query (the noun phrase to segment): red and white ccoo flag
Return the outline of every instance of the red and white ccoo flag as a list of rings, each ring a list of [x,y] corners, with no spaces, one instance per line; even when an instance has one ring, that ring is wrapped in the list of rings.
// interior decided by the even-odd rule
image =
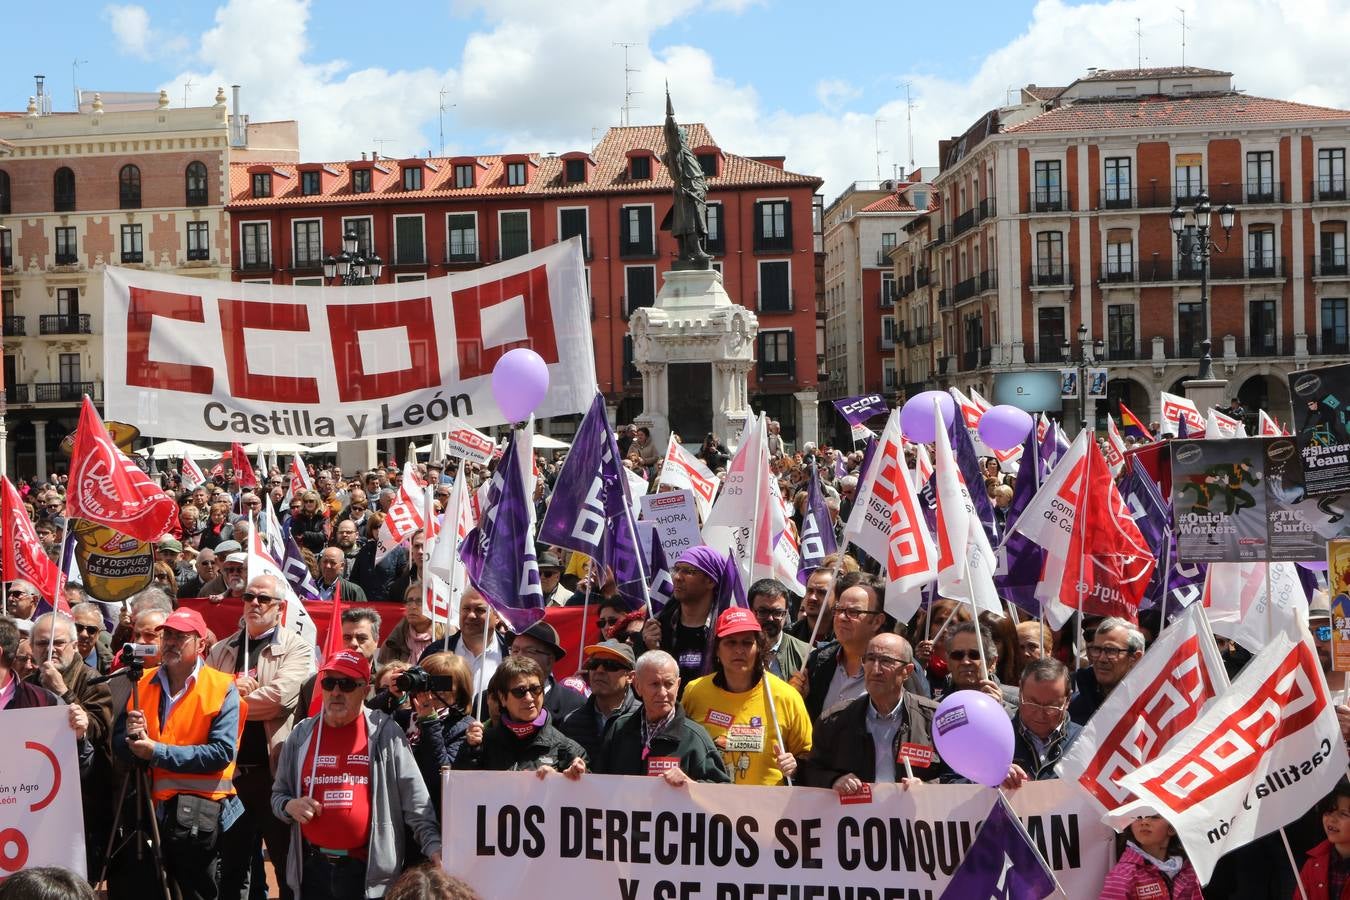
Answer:
[[[939,591],[943,597],[968,601],[977,612],[989,611],[1002,617],[1003,611],[993,580],[997,565],[997,561],[982,525],[976,515],[973,499],[956,462],[941,411],[934,403],[935,428],[934,461],[937,502],[936,519],[936,541]]]
[[[424,527],[422,504],[422,486],[414,474],[412,461],[405,463],[399,488],[382,524],[379,533],[380,548],[386,552],[396,547],[416,531]]]
[[[205,484],[206,476],[200,467],[190,455],[184,454],[180,464],[181,480],[184,487],[189,491]]]
[[[73,447],[65,511],[67,517],[88,519],[143,541],[156,541],[171,529],[178,515],[177,503],[116,447],[86,394],[82,407]]]
[[[676,442],[672,434],[657,484],[691,489],[694,493],[696,505],[701,519],[706,521],[710,512],[713,501],[717,494],[719,479],[702,461],[688,452]]]

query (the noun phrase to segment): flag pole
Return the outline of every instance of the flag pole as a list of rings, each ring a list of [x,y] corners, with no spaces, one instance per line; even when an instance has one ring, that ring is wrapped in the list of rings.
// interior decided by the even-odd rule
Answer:
[[[482,700],[484,687],[483,682],[486,660],[492,615],[492,608],[489,603],[485,618],[482,648],[476,680],[475,701],[475,719],[482,723]]]
[[[994,788],[998,796],[996,802],[1002,803],[1009,818],[1020,832],[1027,845],[1031,847],[1046,872],[1054,883],[1059,894],[1067,896],[1053,869],[1043,855],[1038,844],[1030,836],[1020,818],[1014,811],[1001,786]]]
[[[59,608],[59,598],[64,585],[65,575],[67,565],[66,554],[67,537],[69,532],[70,516],[65,516],[62,528],[58,558],[58,571],[54,586],[54,594],[51,599],[52,611],[51,626],[48,637],[48,652],[47,659],[50,663],[54,657],[56,614]]]
[[[1078,584],[1075,588],[1077,603],[1076,616],[1077,638],[1075,645],[1075,672],[1081,667],[1082,657],[1086,649],[1080,653],[1078,648],[1085,645],[1084,634],[1085,601],[1083,588],[1086,571],[1086,536],[1084,532],[1085,524],[1083,520],[1085,499],[1090,479],[1093,455],[1091,443],[1094,439],[1090,436],[1085,441],[1083,470],[1078,487],[1078,494],[1075,501],[1075,515],[1073,527],[1078,534],[1079,554]]]
[[[578,664],[578,673],[584,665],[584,651],[586,646],[585,627],[592,589],[591,578],[588,576],[583,599],[583,606],[580,627]],[[601,641],[605,640],[605,635],[601,632]],[[650,616],[650,603],[647,609]]]
[[[843,561],[847,554],[850,542],[846,537],[838,552],[838,560],[831,570],[831,583],[828,594],[822,601],[818,611],[808,643],[810,647],[814,648],[816,639],[819,634],[825,611],[835,596],[835,585],[842,571]]]
[[[1285,827],[1281,826],[1279,830],[1287,858],[1293,870],[1295,878],[1295,882],[1298,886],[1300,897],[1304,900],[1309,900],[1309,896],[1302,881],[1300,869],[1296,862],[1286,831]]]
[[[961,601],[956,601],[951,611],[944,620],[937,632],[928,639],[935,644],[947,627],[960,607]]]
[[[781,730],[776,712],[776,708],[769,683],[770,672],[766,668],[761,673],[761,684],[765,695],[768,712],[773,724],[777,748],[782,752],[786,751],[782,737]],[[792,786],[792,780],[791,776],[784,774],[784,780],[788,786]]]
[[[750,565],[746,587],[754,581],[755,567],[757,556],[760,527],[760,512],[765,499],[761,491],[761,481],[768,476],[768,472],[758,470],[767,468],[767,447],[763,412],[755,422],[756,435],[759,451],[754,461],[747,460],[747,474],[753,464],[755,468],[754,476],[754,502],[751,522],[749,529],[749,559]],[[773,569],[773,540],[770,534],[769,551],[770,573]],[[764,465],[759,465],[763,457]]]

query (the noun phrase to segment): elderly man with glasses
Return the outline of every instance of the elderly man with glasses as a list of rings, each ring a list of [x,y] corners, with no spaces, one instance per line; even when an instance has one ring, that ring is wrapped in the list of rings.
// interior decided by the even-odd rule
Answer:
[[[295,722],[301,688],[314,671],[313,648],[302,637],[279,623],[284,602],[283,588],[273,575],[261,575],[250,580],[241,596],[244,604],[243,628],[213,646],[206,661],[211,667],[234,675],[236,687],[246,704],[246,722],[241,736],[234,784],[244,808],[244,827],[230,829],[222,852],[221,897],[230,900],[248,898],[250,874],[259,836],[266,842],[270,858],[279,871],[284,870],[289,841],[286,827],[272,815],[272,782],[282,747]],[[282,887],[283,900],[290,900],[290,887]]]
[[[1089,665],[1074,674],[1074,691],[1069,706],[1069,716],[1076,724],[1085,725],[1111,692],[1142,657],[1146,646],[1143,634],[1135,626],[1123,619],[1114,617],[1104,619],[1098,624],[1086,649]]]
[[[111,667],[113,655],[108,636],[104,628],[103,610],[98,604],[91,602],[81,602],[72,606],[71,615],[76,632],[77,652],[83,662],[91,668],[97,670],[100,675],[107,674]]]
[[[956,777],[936,753],[932,736],[932,721],[938,705],[905,689],[906,680],[915,671],[913,652],[908,642],[897,634],[877,634],[867,643],[862,662],[866,693],[826,714],[815,728],[811,753],[802,760],[798,773],[801,785],[835,789],[844,798],[862,792],[866,783],[900,783],[909,786],[909,771],[917,781],[947,781]]]
[[[40,595],[36,587],[27,581],[19,579],[10,582],[6,595],[4,613],[15,620],[22,632],[28,633],[31,628],[31,621],[36,611]]]
[[[364,654],[346,648],[327,659],[318,675],[323,704],[320,713],[299,723],[284,744],[271,797],[271,809],[276,818],[289,825],[289,851],[285,863],[276,866],[288,894],[321,900],[354,900],[382,896],[405,867],[405,828],[436,866],[440,867],[440,833],[432,802],[402,728],[390,716],[363,706],[370,679],[369,661]]]
[[[1070,673],[1065,665],[1053,657],[1043,657],[1028,664],[1021,674],[1019,711],[1013,716],[1014,736],[1014,755],[1003,788],[1016,789],[1028,781],[1058,778],[1054,768],[1081,732],[1082,726],[1070,720],[1068,716]]]

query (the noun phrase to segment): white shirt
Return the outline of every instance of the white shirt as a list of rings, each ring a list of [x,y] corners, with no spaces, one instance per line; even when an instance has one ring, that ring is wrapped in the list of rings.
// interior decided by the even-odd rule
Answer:
[[[203,664],[202,657],[198,657],[193,669],[185,680],[182,689],[173,694],[166,668],[161,665],[156,674],[156,679],[161,683],[164,699],[164,708],[161,717],[161,728],[166,726],[172,711],[194,685],[198,674]]]
[[[470,670],[472,690],[475,696],[481,691],[485,691],[498,666],[502,661],[500,642],[490,635],[484,653],[476,655],[469,651],[462,638],[457,644],[454,653],[466,662]],[[481,669],[481,682],[479,675]]]

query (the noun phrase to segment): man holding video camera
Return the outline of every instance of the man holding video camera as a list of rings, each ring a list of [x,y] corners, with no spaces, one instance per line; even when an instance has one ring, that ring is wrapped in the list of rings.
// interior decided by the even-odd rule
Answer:
[[[184,900],[216,900],[221,836],[242,813],[233,783],[242,707],[232,676],[204,665],[201,651],[208,632],[202,616],[196,610],[180,609],[167,616],[161,626],[161,665],[145,671],[138,684],[131,708],[121,712],[113,732],[113,750],[123,759],[148,765],[153,798],[159,823],[165,870]]]

